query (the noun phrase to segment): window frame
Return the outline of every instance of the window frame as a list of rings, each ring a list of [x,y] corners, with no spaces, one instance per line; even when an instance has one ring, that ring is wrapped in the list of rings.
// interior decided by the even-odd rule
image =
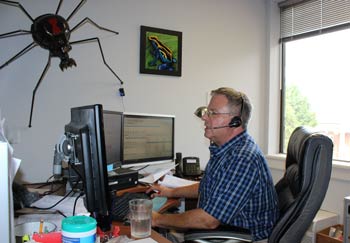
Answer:
[[[287,42],[313,37],[350,28],[350,14],[348,14],[347,18],[342,17],[338,17],[338,15],[343,13],[337,4],[344,4],[341,2],[334,2],[332,6],[329,1],[315,0],[300,0],[296,1],[292,0],[282,1],[279,5],[280,9],[280,37],[279,41],[281,48],[281,57],[279,65],[281,70],[280,93],[280,124],[279,131],[278,152],[284,154],[285,124],[285,112],[286,80],[285,72],[286,54],[286,48],[285,46]],[[347,2],[347,10],[350,11],[350,1]],[[327,11],[328,15],[324,15],[323,11]],[[350,164],[350,160],[345,162]],[[311,14],[312,18],[307,14]],[[333,25],[329,24],[333,21]]]
[[[285,170],[285,164],[286,154],[279,153],[280,137],[280,124],[282,85],[282,81],[283,75],[281,70],[283,65],[282,52],[283,52],[282,43],[280,40],[280,8],[278,3],[272,1],[269,5],[268,12],[268,24],[269,32],[267,37],[268,39],[268,45],[269,53],[267,57],[267,63],[266,83],[268,92],[266,104],[267,104],[266,108],[267,118],[266,128],[267,134],[265,142],[265,156],[273,176],[276,181],[282,176]],[[349,183],[350,164],[339,161],[333,161],[332,176],[332,180],[334,183],[338,181],[342,183]]]

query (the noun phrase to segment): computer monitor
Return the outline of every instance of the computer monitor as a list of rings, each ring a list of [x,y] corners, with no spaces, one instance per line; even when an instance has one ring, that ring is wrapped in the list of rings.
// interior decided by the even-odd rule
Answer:
[[[150,165],[160,163],[173,161],[174,157],[174,140],[175,116],[167,115],[139,114],[133,113],[123,113],[122,134],[122,138],[121,159],[122,167],[127,167],[139,165]]]
[[[110,228],[110,222],[108,210],[110,207],[110,201],[108,191],[106,155],[104,130],[103,121],[103,109],[102,105],[97,104],[95,105],[71,108],[71,122],[65,126],[65,134],[67,141],[66,152],[68,149],[69,159],[69,165],[75,167],[79,177],[82,182],[86,200],[86,205],[88,210],[96,219],[99,227],[104,231],[111,229]]]
[[[108,170],[112,170],[121,166],[121,147],[122,131],[122,127],[123,113],[121,112],[104,110],[103,113],[104,127],[105,141],[106,155],[106,159]]]

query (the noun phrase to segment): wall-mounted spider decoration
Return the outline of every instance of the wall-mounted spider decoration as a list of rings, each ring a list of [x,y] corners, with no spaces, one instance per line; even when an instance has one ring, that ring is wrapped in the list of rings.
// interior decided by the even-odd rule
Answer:
[[[68,53],[72,49],[72,45],[89,42],[97,42],[99,47],[102,58],[105,65],[119,81],[122,86],[123,82],[119,77],[106,62],[104,56],[99,38],[95,37],[69,42],[70,34],[86,23],[89,23],[98,28],[118,35],[120,33],[100,26],[87,17],[72,28],[69,27],[68,22],[87,0],[81,0],[79,4],[75,8],[66,19],[59,15],[58,13],[62,4],[63,0],[59,0],[59,2],[55,13],[44,14],[34,19],[19,2],[4,0],[0,0],[0,3],[13,6],[20,8],[23,12],[32,22],[31,29],[29,30],[17,30],[6,33],[0,34],[0,39],[21,35],[32,34],[33,42],[20,51],[0,66],[0,70],[26,53],[35,47],[39,46],[49,51],[49,56],[45,67],[33,91],[32,98],[29,122],[29,127],[31,127],[35,96],[37,90],[47,71],[50,66],[52,56],[60,58],[60,69],[63,71],[69,67],[76,66],[75,60],[69,57]],[[120,95],[123,96],[125,91],[121,87],[119,90]]]

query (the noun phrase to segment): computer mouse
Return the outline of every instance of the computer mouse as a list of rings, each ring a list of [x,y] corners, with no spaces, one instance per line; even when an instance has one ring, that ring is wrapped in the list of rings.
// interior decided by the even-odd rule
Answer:
[[[148,192],[147,191],[146,195],[151,198],[152,198],[152,195],[156,193],[158,193],[160,192],[156,190],[152,190]]]

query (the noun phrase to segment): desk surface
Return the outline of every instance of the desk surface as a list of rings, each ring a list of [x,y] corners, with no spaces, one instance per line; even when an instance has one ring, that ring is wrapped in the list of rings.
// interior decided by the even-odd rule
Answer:
[[[167,201],[159,211],[161,213],[162,213],[173,207],[179,207],[181,203],[179,199],[175,199],[170,198],[169,197]],[[120,189],[117,193],[118,196],[120,196],[127,192],[135,192],[133,193],[140,192],[144,192],[149,188],[146,186],[142,185],[138,185],[135,187],[128,188],[121,190]],[[126,226],[121,222],[114,221],[112,225],[119,226],[120,228],[120,234],[123,235],[127,235],[130,239],[131,237],[130,226]],[[151,238],[160,243],[171,243],[171,241],[170,241],[155,231],[153,229],[151,233]]]
[[[173,207],[179,207],[181,203],[180,200],[176,199],[171,199],[171,198],[167,200],[167,202],[163,206],[159,212],[162,213]],[[146,191],[148,187],[143,185],[138,185],[135,187],[133,187],[117,191],[117,195],[119,196],[126,192],[144,192]],[[130,226],[126,226],[121,222],[114,221],[112,225],[119,226],[120,230],[120,235],[127,235],[130,239],[131,237]],[[151,238],[160,243],[171,243],[171,241],[170,241],[158,233],[154,230],[152,230],[151,234]]]
[[[131,237],[130,226],[126,226],[124,225],[120,222],[113,222],[113,225],[121,227],[120,228],[120,235],[127,235],[130,239]],[[171,243],[171,241],[170,241],[155,231],[153,229],[151,233],[151,238],[160,243]]]

